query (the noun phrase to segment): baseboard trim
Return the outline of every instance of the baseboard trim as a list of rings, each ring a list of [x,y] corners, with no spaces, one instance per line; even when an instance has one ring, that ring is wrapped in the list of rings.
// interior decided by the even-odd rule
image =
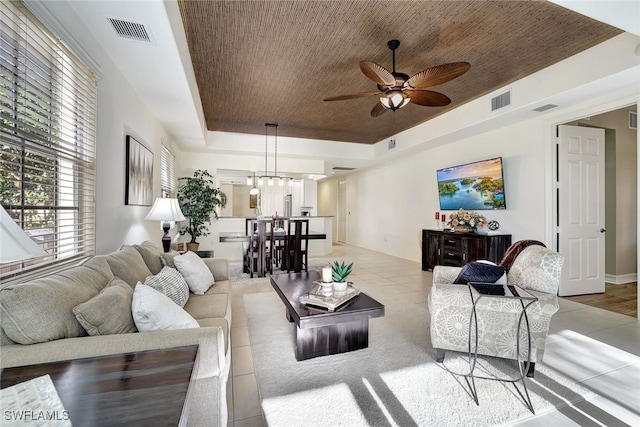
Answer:
[[[632,274],[619,275],[615,275],[605,274],[605,282],[618,285],[619,284],[624,284],[633,282],[637,282],[637,277],[638,277],[637,273],[630,273]]]

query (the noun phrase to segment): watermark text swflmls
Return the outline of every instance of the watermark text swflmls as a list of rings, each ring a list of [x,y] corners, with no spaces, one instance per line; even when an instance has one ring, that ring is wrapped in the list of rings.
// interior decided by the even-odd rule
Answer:
[[[9,421],[66,421],[70,419],[68,411],[50,410],[51,411],[41,410],[4,410],[4,420]]]

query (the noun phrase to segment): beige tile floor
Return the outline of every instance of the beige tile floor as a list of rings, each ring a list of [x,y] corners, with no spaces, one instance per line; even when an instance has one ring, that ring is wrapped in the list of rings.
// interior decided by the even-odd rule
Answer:
[[[518,424],[522,426],[640,426],[640,323],[637,319],[562,299],[560,311],[553,317],[544,357],[545,365],[577,380],[599,396],[566,408],[537,416]],[[243,294],[251,292],[274,292],[270,285],[246,285],[234,289],[232,304],[233,316],[231,333],[232,347],[232,364],[228,389],[229,427],[266,426],[262,415],[257,381],[254,370],[243,299]],[[395,298],[404,298],[410,303],[426,304],[432,278],[431,273],[421,271],[420,264],[349,245],[334,245],[330,259],[356,261],[351,279],[355,282],[364,282]]]

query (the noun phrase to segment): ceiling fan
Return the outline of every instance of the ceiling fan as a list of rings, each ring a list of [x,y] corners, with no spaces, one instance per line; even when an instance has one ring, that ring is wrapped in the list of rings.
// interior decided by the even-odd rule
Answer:
[[[393,71],[389,72],[386,68],[372,61],[360,61],[360,67],[365,76],[377,83],[378,91],[336,96],[324,99],[324,101],[332,101],[345,100],[378,95],[381,95],[379,101],[371,111],[371,117],[377,117],[389,110],[394,111],[405,106],[410,102],[423,106],[446,106],[452,102],[445,94],[425,89],[449,81],[467,72],[470,68],[470,64],[466,62],[457,62],[444,64],[428,68],[412,76],[395,71],[395,51],[400,45],[400,40],[390,40],[387,44],[392,53],[393,63]]]

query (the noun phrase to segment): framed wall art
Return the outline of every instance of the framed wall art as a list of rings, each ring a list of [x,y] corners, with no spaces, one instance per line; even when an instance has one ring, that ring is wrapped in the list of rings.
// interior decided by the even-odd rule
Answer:
[[[125,205],[134,205],[151,206],[153,202],[153,153],[129,134],[126,138],[126,172],[125,181]]]

